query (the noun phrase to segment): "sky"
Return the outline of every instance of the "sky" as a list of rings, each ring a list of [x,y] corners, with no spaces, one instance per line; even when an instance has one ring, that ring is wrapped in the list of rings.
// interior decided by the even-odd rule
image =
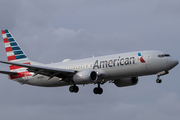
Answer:
[[[179,47],[180,43],[180,23],[180,0],[88,0],[1,0],[0,3],[0,30],[9,29],[25,53],[31,60],[44,63],[59,62],[65,59],[78,59],[92,57],[91,55],[98,56],[143,50],[158,50],[167,52],[180,61]],[[166,75],[161,77],[163,81],[160,85],[155,82],[157,75],[139,77],[139,82],[136,86],[118,88],[113,83],[107,83],[101,86],[104,90],[103,95],[94,95],[93,90],[96,85],[91,84],[83,86],[79,86],[80,90],[77,94],[70,93],[68,86],[51,88],[22,85],[16,82],[9,80],[6,75],[0,75],[0,119],[5,120],[17,119],[18,120],[40,120],[58,119],[67,120],[75,119],[84,120],[100,119],[107,120],[111,119],[116,120],[122,119],[129,120],[150,120],[154,119],[157,120],[161,119],[166,120],[179,120],[180,116],[180,81],[178,76],[180,69],[179,64]],[[7,60],[4,48],[3,41],[0,41],[0,60]],[[0,70],[8,70],[8,65],[0,64]]]

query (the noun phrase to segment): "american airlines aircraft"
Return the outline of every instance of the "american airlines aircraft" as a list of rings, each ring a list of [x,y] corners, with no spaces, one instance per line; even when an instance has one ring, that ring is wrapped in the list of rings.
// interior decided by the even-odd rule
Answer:
[[[7,74],[9,79],[16,81],[22,84],[27,84],[36,86],[51,87],[65,86],[70,85],[69,90],[71,92],[78,93],[79,89],[77,85],[94,84],[98,84],[93,90],[95,94],[102,94],[103,90],[100,86],[107,82],[114,83],[118,87],[130,86],[138,84],[138,76],[141,76],[157,74],[157,78],[156,82],[161,84],[162,80],[161,81],[160,76],[168,74],[171,69],[176,66],[179,62],[174,58],[170,55],[160,51],[140,51],[125,53],[111,55],[84,59],[77,60],[73,60],[67,59],[63,61],[58,63],[46,64],[38,63],[30,60],[25,54],[10,32],[6,29],[7,30],[2,30],[2,34],[8,61],[0,61],[0,62],[5,64],[9,64],[10,71],[0,71],[3,74]]]

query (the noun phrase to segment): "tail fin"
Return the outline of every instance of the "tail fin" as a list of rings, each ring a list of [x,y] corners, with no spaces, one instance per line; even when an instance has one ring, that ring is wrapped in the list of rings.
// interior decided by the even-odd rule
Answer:
[[[2,30],[2,34],[4,43],[7,56],[8,61],[10,61],[20,63],[27,64],[31,64],[30,61],[23,51],[20,47],[18,43],[16,41],[12,35],[9,31],[10,30],[4,29],[6,30]],[[15,71],[21,68],[22,68],[22,67],[11,65],[9,66],[11,71]]]

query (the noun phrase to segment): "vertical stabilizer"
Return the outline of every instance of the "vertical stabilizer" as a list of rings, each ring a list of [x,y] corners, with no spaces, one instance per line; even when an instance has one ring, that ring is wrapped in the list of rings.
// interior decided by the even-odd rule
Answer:
[[[8,61],[20,63],[27,64],[31,65],[29,64],[31,64],[28,58],[23,51],[12,35],[9,30],[5,29],[6,30],[2,30],[2,34],[5,47],[5,49],[7,56]],[[25,71],[25,69],[23,70],[23,68],[18,66],[11,65],[9,66],[11,71],[21,71]]]

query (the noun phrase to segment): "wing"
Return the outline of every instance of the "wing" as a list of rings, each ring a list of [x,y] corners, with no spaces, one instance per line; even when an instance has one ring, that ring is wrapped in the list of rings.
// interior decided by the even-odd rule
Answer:
[[[48,80],[55,76],[61,78],[68,77],[73,75],[77,72],[73,70],[69,70],[57,68],[47,67],[43,66],[31,65],[19,63],[12,62],[0,61],[0,63],[9,64],[13,65],[28,68],[26,69],[30,72],[34,72],[36,74],[32,75],[34,76],[38,74],[40,74],[44,75],[49,76]]]

